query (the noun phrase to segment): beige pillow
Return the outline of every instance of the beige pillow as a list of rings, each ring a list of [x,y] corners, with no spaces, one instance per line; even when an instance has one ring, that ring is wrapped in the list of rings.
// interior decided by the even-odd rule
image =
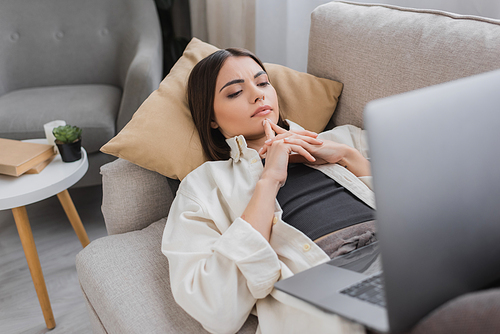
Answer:
[[[130,121],[117,135],[101,148],[102,152],[122,158],[147,169],[155,171],[168,177],[181,180],[190,172],[206,161],[202,149],[200,141],[189,111],[186,90],[189,73],[198,61],[218,50],[216,47],[193,38],[178,61],[156,91],[151,94],[135,113]],[[264,64],[271,82],[278,94],[280,109],[285,117],[312,131],[319,132],[325,128],[335,109],[342,87],[341,83],[317,77],[274,64]]]

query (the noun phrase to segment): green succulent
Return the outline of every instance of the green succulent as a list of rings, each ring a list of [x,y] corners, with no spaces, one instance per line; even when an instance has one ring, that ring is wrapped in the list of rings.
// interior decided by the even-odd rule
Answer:
[[[56,139],[57,140],[63,143],[72,143],[81,138],[82,129],[78,127],[69,125],[63,125],[65,126],[60,126],[53,129],[53,134]]]

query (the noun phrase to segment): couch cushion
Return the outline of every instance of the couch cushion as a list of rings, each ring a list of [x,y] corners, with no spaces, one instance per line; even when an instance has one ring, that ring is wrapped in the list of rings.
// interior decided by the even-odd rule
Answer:
[[[334,1],[319,7],[313,12],[309,42],[308,73],[342,82],[344,87],[336,112],[333,117],[334,125],[351,124],[362,126],[362,114],[364,106],[368,101],[500,68],[500,22],[482,18],[461,16],[433,10],[407,9],[384,5],[347,3]]]
[[[76,264],[80,283],[85,296],[98,316],[101,323],[108,333],[207,333],[200,324],[185,312],[175,301],[170,290],[168,259],[161,253],[161,241],[166,219],[161,219],[143,230],[104,237],[91,243],[77,255]],[[239,333],[255,333],[258,321],[251,315]]]
[[[55,120],[65,120],[67,124],[75,125],[83,129],[82,136],[82,144],[88,153],[98,152],[101,146],[115,135],[115,124],[121,97],[121,90],[117,87],[106,85],[73,85],[71,86],[60,86],[24,89],[11,92],[0,97],[0,137],[14,139],[45,138],[43,124]]]
[[[119,134],[102,148],[102,152],[114,155],[134,163],[144,168],[156,171],[171,178],[182,179],[206,160],[202,150],[200,141],[189,111],[186,90],[189,73],[197,62],[219,49],[194,38],[187,47],[183,55],[160,85],[159,89],[151,94],[134,115],[132,119]],[[270,81],[276,89],[279,97],[280,112],[287,118],[309,130],[318,132],[324,129],[335,109],[342,88],[342,84],[303,73],[275,64],[264,64],[269,75]]]

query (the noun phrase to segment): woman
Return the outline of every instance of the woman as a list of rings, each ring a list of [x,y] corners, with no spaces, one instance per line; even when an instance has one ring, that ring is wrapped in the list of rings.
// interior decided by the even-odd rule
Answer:
[[[218,51],[198,63],[190,75],[188,86],[189,106],[206,155],[211,160],[190,173],[181,184],[171,208],[163,237],[162,250],[169,260],[172,291],[177,302],[209,331],[219,333],[234,333],[241,327],[251,312],[258,315],[261,333],[292,333],[302,329],[315,333],[346,325],[342,319],[330,316],[319,321],[313,310],[308,314],[290,305],[289,298],[272,289],[275,282],[373,241],[373,192],[369,189],[370,167],[366,156],[366,144],[361,130],[352,126],[340,127],[320,135],[304,130],[280,116],[277,95],[260,60],[246,50],[228,49]]]

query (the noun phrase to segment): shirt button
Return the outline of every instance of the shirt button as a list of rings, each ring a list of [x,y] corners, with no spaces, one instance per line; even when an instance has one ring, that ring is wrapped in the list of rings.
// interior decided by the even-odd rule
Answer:
[[[278,219],[276,216],[273,218],[272,224],[275,225],[277,223]]]
[[[304,244],[303,247],[303,251],[306,252],[310,250],[311,248],[312,247],[308,244]]]
[[[257,162],[259,160],[255,158],[251,160],[251,164],[253,164]]]

